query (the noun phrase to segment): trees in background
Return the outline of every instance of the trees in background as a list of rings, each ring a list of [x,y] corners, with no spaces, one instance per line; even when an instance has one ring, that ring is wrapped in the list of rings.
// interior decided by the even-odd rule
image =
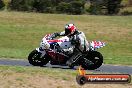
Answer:
[[[85,4],[85,0],[69,0],[71,1],[67,1],[63,2],[65,1],[59,3],[57,7],[56,6],[56,11],[60,12],[61,13],[75,14],[80,14],[84,13],[84,11],[85,7],[84,9]]]
[[[132,0],[127,0],[129,1],[129,5],[132,6]]]
[[[33,1],[35,0],[11,0],[9,3],[9,7],[11,10],[22,11],[28,11],[32,10]]]
[[[123,0],[90,0],[91,6],[90,4],[89,12],[92,14],[116,14],[120,11],[121,1]]]
[[[5,5],[3,1],[1,0],[0,1],[0,9],[2,9]]]
[[[9,2],[7,6],[7,2],[6,5],[6,7],[9,7],[7,8],[11,10],[22,11],[30,11],[34,12],[49,13],[58,13],[75,14],[82,14],[86,12],[90,13],[91,14],[116,14],[120,11],[120,7],[121,3],[122,0],[0,0],[0,7],[1,9],[4,5],[3,1]],[[89,6],[87,10],[86,7],[86,6],[87,2],[90,2],[90,8]],[[132,0],[129,0],[129,3],[132,4]]]
[[[85,1],[86,0],[11,0],[10,5],[9,3],[9,8],[10,6],[11,10],[24,11],[29,11],[42,12],[47,13],[45,12],[50,13],[61,13],[76,14],[82,14],[84,9]]]

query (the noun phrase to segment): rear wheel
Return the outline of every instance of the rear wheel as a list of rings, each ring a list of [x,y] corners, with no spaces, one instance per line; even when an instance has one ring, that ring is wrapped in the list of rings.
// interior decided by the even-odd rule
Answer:
[[[97,69],[98,68],[102,65],[103,61],[103,57],[102,54],[96,51],[91,51],[89,52],[88,53],[88,54],[84,59],[82,62],[82,66],[84,69],[93,70]]]
[[[29,54],[28,59],[29,63],[35,66],[41,66],[46,65],[49,61],[49,59],[47,55],[46,55],[42,58],[40,58],[41,54],[41,53],[36,50],[34,50]]]

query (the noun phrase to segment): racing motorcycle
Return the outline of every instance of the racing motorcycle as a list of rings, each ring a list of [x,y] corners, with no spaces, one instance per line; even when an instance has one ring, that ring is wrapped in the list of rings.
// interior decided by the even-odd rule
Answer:
[[[51,65],[66,65],[66,63],[73,54],[75,51],[72,52],[72,53],[69,51],[65,52],[62,50],[67,49],[72,46],[71,42],[70,42],[68,37],[66,36],[64,36],[58,39],[51,39],[52,34],[48,34],[46,35],[45,35],[40,43],[40,47],[35,49],[29,54],[28,59],[29,63],[34,66],[43,66],[50,62]],[[77,58],[78,59],[73,60],[74,64],[72,67],[70,65],[70,68],[72,68],[75,66],[79,66],[81,65],[84,69],[93,70],[98,68],[102,65],[103,61],[103,57],[101,53],[96,50],[98,49],[105,46],[105,42],[97,41],[92,41],[90,42],[89,43],[90,47],[88,48],[90,49],[85,52],[82,52],[78,47],[74,47],[79,50],[80,53],[81,51],[81,57]],[[58,49],[60,49],[61,47],[61,50],[58,51]]]

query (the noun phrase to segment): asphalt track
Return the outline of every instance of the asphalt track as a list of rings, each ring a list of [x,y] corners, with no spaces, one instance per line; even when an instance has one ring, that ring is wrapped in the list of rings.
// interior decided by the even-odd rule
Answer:
[[[120,66],[116,65],[118,66],[114,65],[102,65],[101,67],[95,70],[88,70],[92,72],[103,73],[119,73],[128,74],[132,74],[132,66]],[[12,60],[0,59],[0,65],[16,66],[31,66],[33,65],[30,65],[28,61],[26,60]],[[49,63],[45,66],[44,65],[44,69],[46,67],[57,68],[65,69],[69,69],[69,67],[67,66],[54,65],[50,65]],[[75,68],[77,68],[76,66]]]

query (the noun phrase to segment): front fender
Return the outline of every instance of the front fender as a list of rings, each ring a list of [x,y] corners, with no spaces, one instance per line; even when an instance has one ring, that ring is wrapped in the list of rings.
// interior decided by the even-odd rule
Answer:
[[[37,51],[40,52],[39,48],[36,48]]]
[[[37,51],[41,53],[41,57],[45,56],[46,52],[45,50],[42,51],[38,48],[36,48]]]

